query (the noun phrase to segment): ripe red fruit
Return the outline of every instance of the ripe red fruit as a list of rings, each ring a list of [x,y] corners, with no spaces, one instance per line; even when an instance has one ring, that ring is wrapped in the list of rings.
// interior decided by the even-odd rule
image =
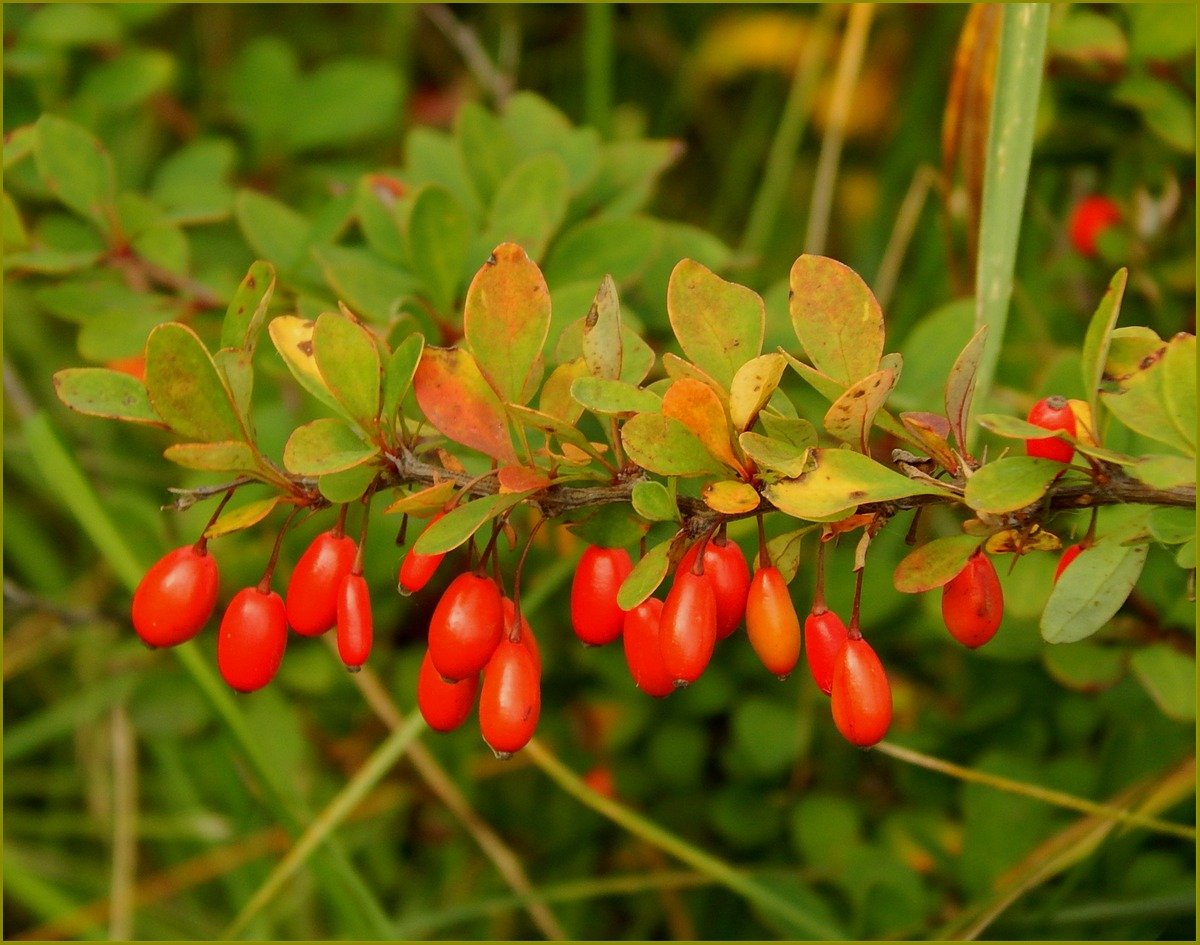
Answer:
[[[997,573],[989,558],[981,549],[970,557],[962,570],[943,587],[942,606],[943,619],[949,631],[958,641],[971,648],[977,648],[990,640],[999,628],[1003,615],[1003,593]]]
[[[746,614],[747,600],[751,582],[750,570],[743,552],[737,543],[729,539],[713,538],[706,543],[702,569],[713,587],[717,608],[717,639],[722,640],[734,632]],[[688,549],[680,563],[679,570],[691,570],[694,566],[699,543]]]
[[[1067,548],[1061,556],[1054,575],[1054,581],[1056,584],[1062,574],[1071,563],[1085,550],[1086,546],[1082,543],[1078,543]]]
[[[660,643],[664,667],[677,688],[686,686],[699,678],[710,661],[716,641],[716,600],[710,581],[703,575],[698,575],[690,570],[677,571],[673,584],[664,604],[660,622]]]
[[[219,583],[219,574],[215,558],[205,550],[199,550],[192,544],[171,551],[152,566],[143,577],[133,596],[131,614],[134,628],[143,641],[153,647],[173,646],[191,639],[205,626],[215,607]]]
[[[505,758],[525,746],[535,731],[540,713],[540,678],[529,650],[523,645],[502,639],[486,666],[480,697],[479,710],[480,729],[484,739],[498,757]]]
[[[1072,212],[1069,223],[1069,233],[1071,242],[1075,249],[1084,256],[1093,257],[1097,251],[1096,241],[1100,234],[1122,220],[1121,208],[1110,198],[1102,195],[1091,195],[1080,201]]]
[[[468,571],[453,580],[439,601],[430,622],[429,633],[429,648],[432,660],[439,673],[448,680],[462,680],[482,670],[496,649],[503,634],[503,616],[500,592],[492,578]]]
[[[344,535],[337,536],[331,530],[317,535],[299,560],[288,583],[285,601],[288,623],[298,633],[305,636],[318,636],[333,627],[337,621],[337,609],[338,595],[342,582],[352,569],[357,547],[354,541]]]
[[[815,609],[806,617],[804,631],[804,643],[809,667],[814,680],[822,691],[828,696],[831,692],[835,667],[848,638],[847,628],[836,613],[826,609],[819,612]]]
[[[1075,437],[1077,430],[1075,415],[1065,397],[1054,395],[1040,400],[1033,406],[1028,416],[1028,423],[1050,430],[1063,430]],[[1074,455],[1074,448],[1072,444],[1054,437],[1026,440],[1026,451],[1029,456],[1044,458],[1068,464]]]
[[[351,573],[343,580],[337,598],[336,631],[339,656],[350,671],[358,671],[370,656],[373,639],[373,618],[368,586],[362,575]]]
[[[674,690],[674,679],[664,665],[660,634],[660,627],[663,603],[660,599],[650,597],[626,613],[623,630],[623,643],[626,660],[636,686],[642,691],[656,698],[663,698]]]
[[[459,727],[471,713],[479,687],[479,675],[477,674],[456,682],[448,682],[442,678],[434,666],[427,649],[419,672],[417,692],[418,707],[422,716],[431,728],[439,732],[449,732]]]
[[[840,733],[851,743],[860,747],[868,747],[875,744],[885,736],[891,723],[893,708],[889,681],[881,663],[871,646],[856,631],[852,631],[836,663],[831,690],[831,704],[834,721]]]
[[[767,566],[759,569],[752,579],[746,604],[747,635],[755,652],[768,671],[782,678],[790,674],[799,658],[802,640],[800,623],[786,583],[777,567]]]
[[[287,642],[287,628],[285,606],[281,597],[273,591],[264,592],[256,586],[243,589],[234,596],[223,616],[218,635],[217,662],[221,675],[232,688],[243,693],[257,690],[269,683],[279,669]]]
[[[570,599],[572,625],[576,634],[585,644],[598,646],[612,642],[620,636],[624,620],[624,612],[617,603],[617,594],[623,582],[632,570],[633,564],[625,549],[590,546],[583,553],[573,579]]]
[[[410,549],[406,554],[401,565],[398,581],[398,589],[403,596],[419,591],[427,584],[445,556],[445,553],[428,555],[418,553]],[[427,530],[445,514],[440,512],[432,517],[422,533]]]

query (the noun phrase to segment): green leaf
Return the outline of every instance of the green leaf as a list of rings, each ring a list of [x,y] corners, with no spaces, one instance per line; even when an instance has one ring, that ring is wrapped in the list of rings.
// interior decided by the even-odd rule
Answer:
[[[1125,380],[1122,391],[1101,393],[1101,401],[1120,422],[1130,429],[1158,442],[1163,443],[1188,455],[1195,455],[1194,427],[1185,434],[1173,411],[1168,408],[1168,396],[1165,364],[1170,347],[1191,348],[1194,365],[1194,339],[1190,342],[1184,341],[1188,336],[1180,336],[1171,341],[1166,350],[1146,367],[1137,371]],[[1171,395],[1179,405],[1180,414],[1185,417],[1190,409],[1194,413],[1195,407],[1194,380],[1186,383],[1182,391]],[[1186,366],[1177,365],[1171,379],[1184,380],[1181,376],[1187,370]]]
[[[228,82],[228,103],[230,112],[254,142],[256,152],[279,155],[283,150],[284,129],[296,109],[296,88],[299,77],[299,68],[295,52],[285,41],[275,36],[259,36],[248,41],[241,49],[232,67]]]
[[[264,520],[282,500],[282,496],[277,495],[249,502],[239,507],[227,509],[204,533],[206,538],[214,538],[250,528]]]
[[[338,414],[346,415],[344,409],[328,388],[318,368],[314,354],[313,339],[316,321],[289,315],[273,318],[268,325],[268,332],[277,350],[294,377],[311,395]]]
[[[426,346],[414,375],[413,386],[417,401],[428,420],[439,432],[450,439],[490,456],[504,464],[517,462],[507,427],[504,405],[482,374],[473,356],[465,350]]]
[[[785,583],[789,584],[794,580],[800,565],[803,538],[817,526],[807,526],[779,534],[769,539],[767,543],[768,556],[771,563],[780,571]]]
[[[449,552],[466,542],[482,525],[516,505],[532,493],[526,492],[500,493],[475,499],[460,505],[429,526],[411,547],[420,554],[437,554]]]
[[[1118,540],[1102,540],[1083,551],[1061,575],[1045,605],[1040,624],[1042,637],[1049,643],[1069,643],[1089,637],[1107,624],[1120,608],[1136,583],[1145,562],[1149,546],[1145,544],[1123,545]]]
[[[156,327],[150,334],[146,344],[146,386],[150,403],[155,411],[171,428],[187,438],[207,442],[242,440],[246,438],[231,394],[205,346],[193,330],[175,321]]]
[[[631,502],[635,512],[649,521],[680,521],[680,515],[678,508],[670,493],[664,485],[656,481],[647,480],[636,483],[632,489]]]
[[[616,284],[607,273],[601,282],[591,306],[583,321],[581,345],[584,359],[594,377],[616,380],[621,378],[623,351],[620,306]]]
[[[101,368],[74,368],[57,371],[53,379],[56,392],[60,400],[70,408],[83,414],[159,426],[164,424],[151,407],[145,387],[141,381],[127,373]]]
[[[524,405],[529,399],[527,393],[548,333],[551,315],[550,298],[546,282],[537,266],[519,245],[508,243],[496,247],[488,261],[478,270],[468,289],[463,318],[465,337],[483,374],[502,400]]]
[[[893,575],[893,583],[897,591],[904,593],[921,593],[944,585],[962,571],[969,558],[980,545],[980,537],[968,535],[956,535],[932,540],[910,552],[897,566]]]
[[[549,414],[526,407],[510,404],[505,406],[509,416],[529,428],[550,436],[556,437],[562,442],[570,443],[584,450],[591,450],[585,435],[573,425],[574,421],[569,423]]]
[[[176,60],[172,55],[161,50],[126,48],[113,58],[94,66],[84,75],[79,92],[79,101],[86,102],[98,113],[117,114],[135,109],[143,105],[151,96],[165,92],[170,88],[176,77]]]
[[[830,433],[864,453],[869,453],[868,439],[874,420],[894,388],[899,376],[896,370],[884,369],[870,374],[853,384],[831,405],[824,418],[824,426]]]
[[[651,392],[620,381],[587,375],[573,381],[570,389],[572,397],[581,405],[597,414],[614,415],[661,411],[662,399]]]
[[[590,544],[608,548],[625,547],[635,543],[648,532],[650,525],[637,517],[630,515],[627,507],[622,503],[612,503],[591,509],[586,509],[578,513],[578,518],[567,525],[568,530]]]
[[[341,147],[387,131],[395,127],[400,118],[401,79],[396,66],[384,60],[348,58],[324,64],[296,84],[291,105],[286,111],[287,119],[283,126],[283,139],[289,151],[299,153],[331,146]]]
[[[1125,11],[1131,22],[1130,45],[1134,59],[1168,62],[1178,59],[1196,49],[1196,9],[1188,4],[1133,4]]]
[[[702,264],[686,259],[679,262],[672,273],[668,288],[667,305],[671,326],[685,353],[696,365],[709,374],[727,391],[737,370],[760,353],[765,329],[765,306],[760,296],[748,288],[722,279]]]
[[[1114,329],[1111,334],[1109,351],[1105,360],[1103,380],[1120,384],[1139,371],[1144,369],[1142,365],[1160,357],[1166,344],[1154,330],[1144,326],[1129,326]]]
[[[48,275],[62,275],[89,269],[98,263],[103,257],[103,251],[92,251],[82,250],[74,251],[51,249],[35,249],[22,252],[4,254],[4,271],[30,272]]]
[[[163,454],[166,459],[186,468],[205,471],[226,472],[255,472],[261,467],[251,445],[243,441],[225,441],[206,443],[183,443],[170,445]]]
[[[653,192],[656,180],[663,171],[678,159],[684,150],[682,143],[674,140],[628,140],[608,143],[603,146],[597,171],[587,188],[576,201],[584,211],[603,206],[603,216],[614,217],[635,212],[647,203]],[[578,207],[572,205],[572,217]]]
[[[394,417],[412,384],[414,375],[424,348],[424,336],[415,332],[406,337],[393,351],[385,370],[383,397],[381,415],[386,421]]]
[[[1170,488],[1178,486],[1194,485],[1196,481],[1196,466],[1194,460],[1178,456],[1160,455],[1154,455],[1139,458],[1130,472],[1138,479],[1155,488]]]
[[[968,419],[971,412],[977,372],[987,335],[987,326],[980,326],[964,347],[951,369],[945,385],[945,400],[946,416],[960,452],[967,450],[967,440]]]
[[[1063,464],[1052,460],[1026,456],[1010,456],[988,463],[975,472],[967,481],[965,492],[965,502],[977,512],[996,514],[1023,509],[1039,500],[1065,468]]]
[[[669,555],[674,539],[669,539],[655,545],[644,554],[622,584],[617,596],[617,604],[623,610],[631,610],[650,597],[661,584],[667,574],[669,562]]]
[[[436,183],[420,187],[414,195],[403,218],[402,226],[411,268],[427,292],[435,308],[440,312],[448,314],[454,311],[461,275],[467,261],[473,231],[467,212],[449,189]]]
[[[1151,536],[1158,542],[1168,545],[1180,544],[1194,537],[1196,533],[1196,513],[1190,509],[1168,508],[1156,508],[1149,514],[1148,523]]]
[[[1195,104],[1180,90],[1170,83],[1146,74],[1133,74],[1120,81],[1112,90],[1113,99],[1139,111],[1148,128],[1169,145],[1182,153],[1195,154],[1196,123],[1195,118]]]
[[[274,267],[270,263],[260,260],[252,264],[229,304],[222,326],[221,345],[225,348],[243,349],[252,356],[274,291],[276,280]]]
[[[229,182],[237,162],[237,149],[228,139],[202,137],[193,140],[163,160],[156,170],[151,191],[152,198],[166,210],[171,222],[191,224],[215,222],[226,219],[233,210],[235,194]]]
[[[242,189],[237,193],[234,205],[237,222],[244,236],[256,255],[271,262],[281,271],[292,272],[304,261],[311,230],[310,221],[278,200],[250,189]]]
[[[520,154],[535,155],[547,152],[557,157],[567,170],[569,189],[574,191],[594,175],[599,159],[599,136],[594,128],[573,128],[566,116],[546,100],[531,92],[519,91],[510,96],[505,102],[501,120]]]
[[[460,151],[455,140],[446,132],[418,125],[410,130],[405,140],[406,168],[409,180],[416,186],[427,183],[440,184],[450,191],[470,214],[472,221],[482,225],[482,210],[480,196],[468,174]]]
[[[754,424],[760,412],[766,405],[777,388],[787,365],[787,359],[778,353],[770,353],[753,358],[738,368],[730,383],[730,416],[736,432],[748,431]]]
[[[1128,665],[1127,652],[1122,649],[1104,646],[1088,641],[1081,641],[1070,646],[1049,647],[1042,650],[1042,659],[1048,673],[1061,684],[1075,690],[1093,694],[1113,686],[1124,677]]]
[[[793,447],[804,449],[817,446],[818,436],[815,426],[807,420],[793,416],[780,416],[765,410],[760,416],[761,421],[767,432],[769,438],[783,442]]]
[[[20,33],[22,42],[34,45],[61,48],[77,46],[95,46],[119,43],[123,32],[121,24],[111,8],[92,4],[65,3],[61,4],[49,4],[36,9],[23,26]]]
[[[809,448],[752,432],[747,432],[740,435],[739,442],[744,452],[763,470],[787,477],[796,477],[803,473],[808,462]],[[816,443],[815,434],[812,439],[812,446]]]
[[[883,315],[877,300],[858,274],[840,262],[826,257],[804,254],[797,258],[790,272],[789,309],[794,330],[815,368],[845,388],[876,370],[883,352],[884,336]]]
[[[249,439],[253,440],[253,419],[251,413],[251,405],[254,377],[252,358],[244,349],[224,348],[217,351],[214,356],[214,362],[229,389],[240,419]]]
[[[322,418],[296,428],[290,436],[285,446],[283,458],[285,467],[292,473],[313,476],[342,471],[366,462],[378,454],[378,448],[364,442],[346,422],[333,418]]]
[[[343,314],[325,313],[318,318],[313,334],[314,357],[325,385],[346,411],[363,430],[370,431],[376,427],[380,404],[381,372],[380,353],[373,335],[365,328]]]
[[[696,476],[723,472],[723,467],[713,458],[697,436],[679,421],[659,413],[641,413],[627,421],[621,429],[622,442],[630,459],[644,469],[661,475]]]
[[[800,375],[809,384],[831,404],[844,394],[847,387],[813,367],[799,360],[781,348],[781,353],[787,358],[789,363]],[[874,422],[877,426],[895,435],[903,441],[912,442],[910,432],[886,410],[880,409]]]
[[[1114,329],[1118,320],[1129,271],[1122,267],[1115,274],[1090,321],[1086,332],[1081,359],[1081,368],[1084,390],[1094,417],[1098,417],[1098,397]]]
[[[379,471],[374,464],[364,464],[341,471],[322,475],[318,478],[318,489],[324,498],[335,504],[343,504],[356,501],[361,498]]]
[[[405,271],[391,265],[367,250],[327,245],[311,248],[311,255],[320,267],[325,279],[337,294],[357,315],[369,321],[388,324],[397,318],[405,300],[412,295],[416,287],[412,277]]]
[[[918,495],[946,495],[945,491],[930,484],[910,479],[885,467],[860,453],[843,449],[816,449],[811,452],[816,467],[797,478],[782,479],[765,487],[765,495],[780,510],[793,517],[811,520],[828,520],[849,514],[861,504],[886,501]]]
[[[1139,681],[1166,716],[1181,721],[1194,721],[1196,717],[1196,663],[1194,657],[1179,651],[1166,643],[1157,643],[1140,650],[1132,656],[1131,666]]]
[[[490,205],[500,185],[518,163],[513,141],[498,119],[476,102],[468,101],[459,109],[455,120],[454,135],[460,157],[475,188],[485,203]]]
[[[1197,418],[1196,339],[1194,335],[1180,334],[1171,340],[1163,357],[1161,368],[1163,374],[1162,385],[1165,395],[1167,413],[1184,441],[1191,448],[1185,451],[1191,455],[1195,455]]]
[[[551,238],[561,225],[567,209],[567,170],[561,159],[552,154],[541,154],[519,164],[500,184],[491,206],[485,244],[493,246],[508,242],[521,245],[533,260],[541,259]]]
[[[83,127],[58,116],[43,114],[36,123],[37,136],[34,151],[38,172],[44,184],[67,207],[96,224],[103,231],[107,231],[116,221],[115,203],[116,183],[112,159],[99,140]]]
[[[1121,28],[1112,18],[1087,10],[1071,7],[1066,15],[1050,26],[1048,37],[1049,51],[1053,56],[1072,59],[1086,67],[1100,63],[1116,66],[1124,63],[1128,55],[1129,45]]]
[[[3,235],[3,247],[6,252],[26,249],[29,245],[28,236],[16,205],[8,193],[3,192],[3,217],[2,221]]]
[[[638,276],[654,253],[660,237],[659,222],[643,216],[617,219],[589,219],[572,226],[555,239],[546,259],[544,270],[548,283],[558,287],[575,282],[583,282],[595,285],[608,273],[618,285],[626,284]]]

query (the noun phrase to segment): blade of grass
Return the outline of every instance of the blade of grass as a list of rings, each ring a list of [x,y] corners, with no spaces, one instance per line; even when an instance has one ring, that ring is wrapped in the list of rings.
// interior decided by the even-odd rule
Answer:
[[[612,133],[613,81],[613,22],[614,10],[613,5],[603,3],[584,5],[584,76],[585,112],[587,123],[596,129],[604,139],[610,138]]]
[[[242,932],[262,909],[269,904],[308,859],[357,806],[367,794],[401,758],[425,727],[424,720],[415,713],[402,727],[392,732],[326,807],[317,816],[221,935],[222,939],[233,938]]]
[[[1028,797],[1048,804],[1174,836],[1195,842],[1197,838],[1196,830],[1188,826],[1141,815],[1132,811],[1092,801],[1059,791],[968,768],[884,741],[876,745],[874,750],[902,761],[965,781],[982,784],[1003,791]]]
[[[144,568],[75,461],[63,445],[46,412],[38,410],[24,418],[21,429],[32,456],[45,481],[73,515],[130,592],[138,585]],[[199,652],[193,641],[172,650],[236,741],[260,783],[268,808],[292,834],[299,834],[310,813],[279,779],[228,689]],[[331,844],[323,851],[316,867],[333,902],[352,927],[377,937],[386,937],[391,925],[380,903],[339,846]]]
[[[747,873],[698,848],[631,809],[594,791],[535,737],[523,750],[534,764],[564,791],[624,829],[716,881],[760,908],[808,935],[821,939],[840,939],[845,937],[844,931],[807,912],[757,881]]]
[[[20,903],[32,913],[44,920],[72,912],[77,908],[76,904],[55,885],[47,882],[26,866],[11,845],[6,843],[3,852],[4,896]],[[98,922],[78,931],[80,937],[95,940],[105,940],[106,934]]]
[[[763,251],[775,228],[779,213],[784,204],[796,161],[798,147],[811,111],[815,93],[831,42],[832,24],[837,12],[837,5],[827,4],[821,7],[806,38],[773,140],[769,149],[761,181],[750,211],[740,247],[740,256],[756,257]]]
[[[105,712],[126,699],[137,683],[136,677],[114,676],[82,689],[69,698],[59,701],[26,720],[13,725],[5,734],[3,746],[3,759],[6,765],[23,758],[56,739],[63,738],[78,730],[83,724],[100,718]]]
[[[111,714],[111,733],[113,776],[112,875],[110,891],[110,916],[108,936],[111,940],[121,941],[133,939],[135,905],[133,896],[137,867],[138,789],[138,774],[136,736],[123,703],[117,705]]]
[[[827,127],[822,142],[815,173],[804,247],[804,253],[820,255],[824,252],[847,119],[854,90],[860,73],[867,40],[875,7],[868,3],[854,3],[850,8],[847,25],[835,74]]]
[[[1050,5],[1019,3],[1004,6],[986,153],[976,281],[976,327],[986,325],[989,330],[977,374],[973,414],[987,402],[1004,339],[1033,146],[1038,99],[1041,86]],[[968,448],[973,449],[980,430],[971,422]]]
[[[921,216],[930,190],[937,184],[937,171],[928,165],[924,163],[917,168],[897,213],[872,289],[882,309],[886,312],[900,273],[901,267]]]

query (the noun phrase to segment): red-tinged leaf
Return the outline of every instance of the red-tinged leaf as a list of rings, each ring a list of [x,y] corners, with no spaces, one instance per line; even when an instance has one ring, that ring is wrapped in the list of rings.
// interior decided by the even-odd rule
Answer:
[[[980,538],[969,535],[957,535],[932,540],[909,553],[896,567],[893,577],[894,588],[903,593],[918,593],[941,587],[961,572],[971,554],[979,547]]]
[[[861,452],[867,453],[869,433],[875,417],[895,387],[899,375],[894,370],[884,369],[873,373],[852,385],[831,405],[824,418],[824,426],[830,433],[848,443],[858,446]]]
[[[582,347],[585,360],[591,373],[597,377],[614,380],[620,379],[623,359],[620,306],[615,283],[610,275],[605,275],[583,323]]]
[[[879,304],[863,280],[852,269],[830,258],[805,254],[796,259],[790,273],[789,308],[794,330],[814,366],[845,388],[876,370],[883,352],[884,338],[884,321]]]
[[[765,329],[765,307],[762,299],[749,288],[722,279],[702,264],[689,259],[678,262],[671,275],[668,286],[667,306],[671,327],[687,356],[727,390],[736,371],[746,362],[760,353]]]
[[[958,461],[947,442],[950,430],[949,423],[943,416],[925,412],[905,412],[900,415],[900,420],[916,442],[945,469],[956,476],[959,468]]]
[[[429,346],[424,349],[414,377],[413,387],[417,401],[429,422],[441,433],[450,439],[492,457],[503,463],[515,463],[516,459],[507,427],[503,404],[488,384],[471,354],[465,350]]]
[[[526,393],[529,380],[547,337],[551,315],[550,295],[541,271],[520,246],[505,242],[496,248],[489,259],[477,272],[468,289],[464,313],[464,330],[467,342],[487,380],[503,400],[523,404],[527,402]]]
[[[721,401],[711,388],[702,382],[691,378],[682,378],[675,381],[667,391],[662,402],[662,413],[679,421],[696,436],[711,455],[729,467],[740,472],[744,471],[731,446],[727,417]]]
[[[983,353],[987,330],[987,325],[979,327],[956,360],[947,379],[945,390],[946,415],[959,450],[965,453],[967,440],[966,430],[972,402],[978,366]]]
[[[526,466],[515,465],[500,467],[497,473],[501,493],[522,492],[536,492],[547,488],[551,482],[550,478],[541,470]]]

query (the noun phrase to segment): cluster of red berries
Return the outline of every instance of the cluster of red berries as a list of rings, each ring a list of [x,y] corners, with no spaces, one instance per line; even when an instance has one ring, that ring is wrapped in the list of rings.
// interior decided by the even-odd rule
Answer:
[[[302,636],[319,636],[336,626],[339,655],[348,668],[358,670],[368,658],[372,645],[373,625],[369,591],[362,573],[360,546],[340,532],[340,525],[317,536],[301,557],[289,581],[285,599],[270,588],[272,566],[260,582],[235,594],[222,617],[217,642],[217,665],[222,676],[232,689],[248,693],[266,686],[278,672],[288,640],[288,626]],[[194,638],[209,620],[216,606],[219,582],[218,566],[202,538],[197,544],[180,547],[167,554],[148,570],[133,595],[132,622],[142,641],[153,647],[170,647]]]

